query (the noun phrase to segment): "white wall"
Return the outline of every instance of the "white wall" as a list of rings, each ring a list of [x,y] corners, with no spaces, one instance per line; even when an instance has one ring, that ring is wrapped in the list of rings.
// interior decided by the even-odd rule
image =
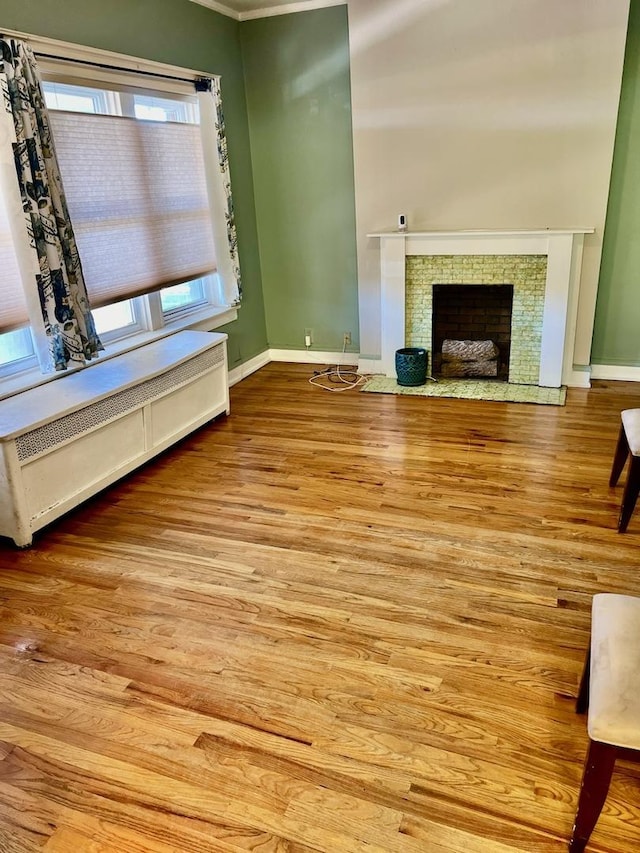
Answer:
[[[574,363],[588,365],[624,52],[629,0],[348,0],[349,10],[358,249],[361,355],[376,358],[380,352],[378,241],[365,239],[368,232],[394,229],[399,211],[407,214],[410,230],[595,227],[596,233],[586,238]]]

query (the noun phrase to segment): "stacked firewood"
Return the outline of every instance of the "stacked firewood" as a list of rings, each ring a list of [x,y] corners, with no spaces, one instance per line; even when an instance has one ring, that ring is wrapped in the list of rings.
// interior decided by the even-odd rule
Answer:
[[[498,361],[499,349],[493,341],[445,340],[442,346],[441,376],[446,377],[498,377]]]

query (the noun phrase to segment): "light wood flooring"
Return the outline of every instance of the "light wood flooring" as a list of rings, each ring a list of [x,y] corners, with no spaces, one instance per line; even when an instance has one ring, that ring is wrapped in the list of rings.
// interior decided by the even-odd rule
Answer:
[[[576,716],[573,702],[588,636],[590,597],[601,590],[640,595],[640,507],[624,536],[615,532],[621,490],[606,485],[622,408],[640,406],[640,385],[599,382],[590,391],[570,390],[565,408],[322,391],[307,384],[307,366],[270,365],[232,389],[232,412],[39,534],[33,548],[21,552],[0,541],[0,852],[136,853],[182,851],[441,853],[553,853],[567,849],[587,741],[584,717]],[[640,850],[640,766],[627,761],[619,764],[590,851],[629,853]]]

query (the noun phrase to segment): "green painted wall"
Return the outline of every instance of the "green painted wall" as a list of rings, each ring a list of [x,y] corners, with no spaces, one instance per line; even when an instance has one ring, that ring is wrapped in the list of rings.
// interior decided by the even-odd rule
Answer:
[[[240,24],[247,96],[260,253],[268,339],[271,348],[303,348],[305,328],[313,328],[313,349],[340,351],[345,330],[352,332],[352,350],[358,350],[357,284],[353,158],[347,10],[344,6],[249,21]]]
[[[640,80],[640,0],[631,0],[630,17],[610,191],[603,247],[591,361],[596,364],[640,366]]]
[[[229,335],[229,362],[232,367],[263,351],[267,344],[256,226],[248,127],[239,29],[240,25],[235,21],[187,0],[51,0],[0,0],[0,27],[53,38],[221,75],[230,162],[244,292],[244,298],[238,320],[224,329]]]

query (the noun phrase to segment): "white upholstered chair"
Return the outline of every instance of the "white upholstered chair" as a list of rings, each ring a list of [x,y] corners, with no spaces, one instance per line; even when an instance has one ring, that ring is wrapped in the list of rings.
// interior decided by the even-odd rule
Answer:
[[[587,655],[576,708],[579,713],[588,712],[589,746],[584,769],[576,816],[569,848],[570,853],[583,853],[606,799],[616,759],[622,750],[640,750],[640,598],[614,594],[600,594],[593,597],[590,651]]]
[[[614,487],[617,483],[628,456],[630,458],[629,467],[623,494],[618,526],[618,532],[625,532],[635,506],[640,490],[640,409],[628,409],[621,412],[621,426],[610,477],[609,485]]]

